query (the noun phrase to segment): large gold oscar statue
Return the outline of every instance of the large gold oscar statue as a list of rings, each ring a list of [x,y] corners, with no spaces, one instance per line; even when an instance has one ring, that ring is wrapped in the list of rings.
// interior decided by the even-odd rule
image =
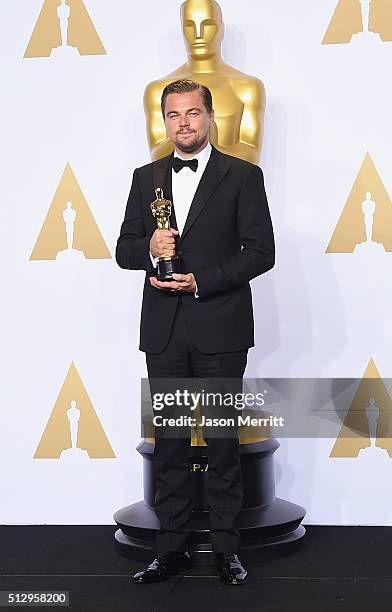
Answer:
[[[247,75],[224,63],[221,56],[221,47],[224,31],[224,26],[220,6],[213,0],[186,0],[181,7],[181,18],[184,37],[188,53],[188,61],[166,77],[152,82],[147,86],[144,96],[144,107],[146,116],[148,140],[152,159],[155,160],[172,153],[173,145],[167,137],[160,104],[162,92],[166,85],[178,79],[188,78],[207,86],[211,90],[216,118],[210,132],[210,142],[221,151],[257,164],[260,157],[262,142],[265,101],[265,91],[263,83],[259,79]]]

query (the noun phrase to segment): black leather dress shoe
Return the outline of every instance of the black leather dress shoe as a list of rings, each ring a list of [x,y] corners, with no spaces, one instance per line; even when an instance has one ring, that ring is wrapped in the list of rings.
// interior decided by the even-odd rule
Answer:
[[[215,565],[221,579],[225,584],[236,585],[244,584],[247,580],[248,572],[243,566],[237,554],[233,553],[216,553],[214,556]]]
[[[165,580],[171,576],[171,575],[184,573],[191,570],[191,557],[188,551],[183,552],[174,552],[158,553],[154,560],[146,569],[135,574],[133,577],[134,582],[146,584]]]

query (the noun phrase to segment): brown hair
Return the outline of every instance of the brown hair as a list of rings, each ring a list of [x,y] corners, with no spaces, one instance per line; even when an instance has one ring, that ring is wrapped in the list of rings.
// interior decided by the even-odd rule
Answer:
[[[195,82],[189,79],[181,79],[168,84],[164,89],[162,93],[161,100],[161,107],[163,118],[165,111],[165,104],[167,96],[171,93],[178,93],[178,94],[190,92],[200,90],[201,96],[202,94],[203,101],[208,113],[211,114],[213,109],[212,102],[212,96],[210,90],[205,86],[197,82]]]

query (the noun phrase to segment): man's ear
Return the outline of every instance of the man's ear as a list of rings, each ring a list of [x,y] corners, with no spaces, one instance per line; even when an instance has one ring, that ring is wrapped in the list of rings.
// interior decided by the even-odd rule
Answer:
[[[212,110],[210,114],[210,127],[213,124],[215,115],[214,112],[214,110]]]

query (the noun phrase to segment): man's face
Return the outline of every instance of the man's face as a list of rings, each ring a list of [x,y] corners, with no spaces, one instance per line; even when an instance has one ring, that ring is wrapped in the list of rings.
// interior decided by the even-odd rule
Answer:
[[[174,144],[177,149],[185,153],[194,153],[201,149],[208,139],[208,132],[214,118],[214,113],[209,114],[205,106],[201,92],[198,90],[179,94],[173,92],[166,97],[164,117],[167,134]]]

